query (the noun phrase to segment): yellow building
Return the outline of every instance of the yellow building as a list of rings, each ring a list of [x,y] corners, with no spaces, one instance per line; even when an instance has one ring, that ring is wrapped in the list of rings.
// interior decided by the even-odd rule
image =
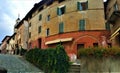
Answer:
[[[27,47],[28,35],[28,22],[23,19],[21,21],[19,20],[16,21],[16,24],[14,28],[14,32],[16,33],[15,36],[16,49],[21,49],[22,48],[27,49],[28,45]]]
[[[15,46],[15,37],[16,33],[15,33],[11,36],[10,37],[7,41],[7,45],[6,49],[8,54],[14,54],[15,52],[16,47]]]
[[[106,14],[107,20],[107,24],[111,26],[111,38],[110,38],[112,42],[112,45],[115,47],[120,47],[120,0],[109,0],[107,1]]]
[[[17,26],[16,42],[17,43],[22,45],[24,41],[22,41],[25,36],[29,40],[26,40],[29,49],[32,48],[36,47],[41,48],[54,47],[59,43],[60,43],[64,46],[66,51],[68,54],[73,53],[77,54],[77,50],[84,47],[86,48],[89,47],[93,47],[100,46],[107,47],[109,43],[107,42],[109,39],[109,30],[106,30],[104,15],[104,9],[103,0],[42,0],[42,1],[34,5],[34,6]],[[25,27],[24,25],[24,21],[26,21],[26,24],[30,24],[28,25],[30,26],[25,28],[28,29],[29,38],[28,37],[26,34],[24,37],[22,37],[25,31],[23,31]],[[26,32],[27,34],[27,31]]]

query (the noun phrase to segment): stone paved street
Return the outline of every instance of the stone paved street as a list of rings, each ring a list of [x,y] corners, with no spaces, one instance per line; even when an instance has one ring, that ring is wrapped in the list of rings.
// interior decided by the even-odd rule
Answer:
[[[21,57],[20,56],[12,55],[6,55],[0,54],[0,67],[2,67],[6,68],[8,72],[6,73],[44,73],[42,71],[28,62]]]

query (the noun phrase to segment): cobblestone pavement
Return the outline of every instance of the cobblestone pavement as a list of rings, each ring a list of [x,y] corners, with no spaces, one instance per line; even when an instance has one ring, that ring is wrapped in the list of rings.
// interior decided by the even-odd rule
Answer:
[[[7,69],[8,72],[6,73],[44,73],[42,71],[28,62],[21,57],[20,56],[12,55],[8,55],[0,54],[0,67],[2,67],[6,69]]]

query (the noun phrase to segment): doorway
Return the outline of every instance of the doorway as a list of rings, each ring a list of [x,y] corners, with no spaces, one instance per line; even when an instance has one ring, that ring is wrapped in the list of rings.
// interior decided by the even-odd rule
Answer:
[[[77,58],[79,58],[78,51],[79,53],[79,50],[84,48],[86,46],[83,44],[77,44]]]
[[[38,39],[38,46],[41,50],[41,39],[42,38]]]

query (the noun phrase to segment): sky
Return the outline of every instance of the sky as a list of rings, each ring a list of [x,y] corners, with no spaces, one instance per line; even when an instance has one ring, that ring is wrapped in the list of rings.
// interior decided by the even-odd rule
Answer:
[[[0,0],[0,44],[2,40],[6,35],[10,35],[11,36],[12,35],[14,31],[14,27],[16,20],[18,17],[18,15],[20,15],[20,19],[24,18],[25,16],[30,10],[34,5],[34,4],[39,2],[41,0]]]
[[[34,5],[34,4],[39,2],[42,0],[0,0],[0,44],[1,42],[6,35],[10,35],[11,36],[12,35],[14,31],[14,27],[16,20],[18,17],[18,15],[20,15],[20,19],[24,18],[24,17],[30,10]],[[107,0],[103,0],[105,1]]]

